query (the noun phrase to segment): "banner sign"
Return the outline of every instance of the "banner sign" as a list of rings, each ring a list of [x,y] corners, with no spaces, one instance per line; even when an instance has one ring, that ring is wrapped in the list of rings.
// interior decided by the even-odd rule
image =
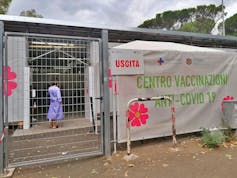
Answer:
[[[144,74],[144,63],[143,56],[141,52],[142,51],[129,50],[111,49],[109,54],[110,56],[111,63],[112,75],[129,75]]]
[[[237,54],[228,52],[219,51],[215,52],[205,51],[192,52],[168,51],[143,51],[144,67],[144,75],[138,75],[130,76],[128,75],[118,76],[117,86],[118,90],[117,104],[118,108],[118,142],[122,142],[126,141],[126,119],[127,103],[130,99],[140,97],[168,96],[173,99],[176,110],[176,124],[177,134],[187,133],[199,131],[203,128],[215,128],[226,127],[223,123],[222,102],[227,95],[237,99]],[[147,101],[146,106],[148,109],[149,119],[146,124],[140,127],[135,127],[131,129],[131,134],[132,140],[137,140],[172,135],[170,106],[172,104],[167,100],[159,100],[155,101]],[[129,53],[128,58],[133,58]],[[115,72],[117,75],[123,72]],[[114,57],[118,59],[119,57]]]

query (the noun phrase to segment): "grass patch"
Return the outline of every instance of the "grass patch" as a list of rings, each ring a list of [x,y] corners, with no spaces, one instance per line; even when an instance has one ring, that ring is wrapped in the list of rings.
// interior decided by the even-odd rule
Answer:
[[[216,148],[220,146],[224,141],[225,143],[225,141],[227,137],[224,133],[224,132],[220,130],[216,131],[211,131],[207,129],[204,128],[201,133],[202,134],[201,141],[203,145],[204,146],[210,148]]]

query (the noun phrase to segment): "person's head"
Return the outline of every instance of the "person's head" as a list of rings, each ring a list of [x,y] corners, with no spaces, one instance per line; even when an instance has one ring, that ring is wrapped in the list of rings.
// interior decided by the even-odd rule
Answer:
[[[56,82],[52,82],[52,86],[56,85],[57,87],[57,83]]]

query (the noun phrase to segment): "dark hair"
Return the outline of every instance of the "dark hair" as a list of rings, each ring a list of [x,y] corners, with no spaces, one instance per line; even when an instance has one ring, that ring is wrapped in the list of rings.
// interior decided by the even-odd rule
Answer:
[[[52,82],[52,86],[54,85],[58,85],[57,84],[56,82]]]

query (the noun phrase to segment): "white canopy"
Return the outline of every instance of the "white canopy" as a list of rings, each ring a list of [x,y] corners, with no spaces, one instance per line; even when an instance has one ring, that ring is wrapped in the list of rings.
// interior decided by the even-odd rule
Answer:
[[[134,41],[124,44],[115,47],[113,48],[121,49],[140,50],[159,51],[174,51],[193,52],[225,52],[225,51],[221,49],[217,49],[202,47],[193,46],[189,45],[182,44],[169,42],[162,42],[148,41],[144,41],[136,40],[138,41]]]

